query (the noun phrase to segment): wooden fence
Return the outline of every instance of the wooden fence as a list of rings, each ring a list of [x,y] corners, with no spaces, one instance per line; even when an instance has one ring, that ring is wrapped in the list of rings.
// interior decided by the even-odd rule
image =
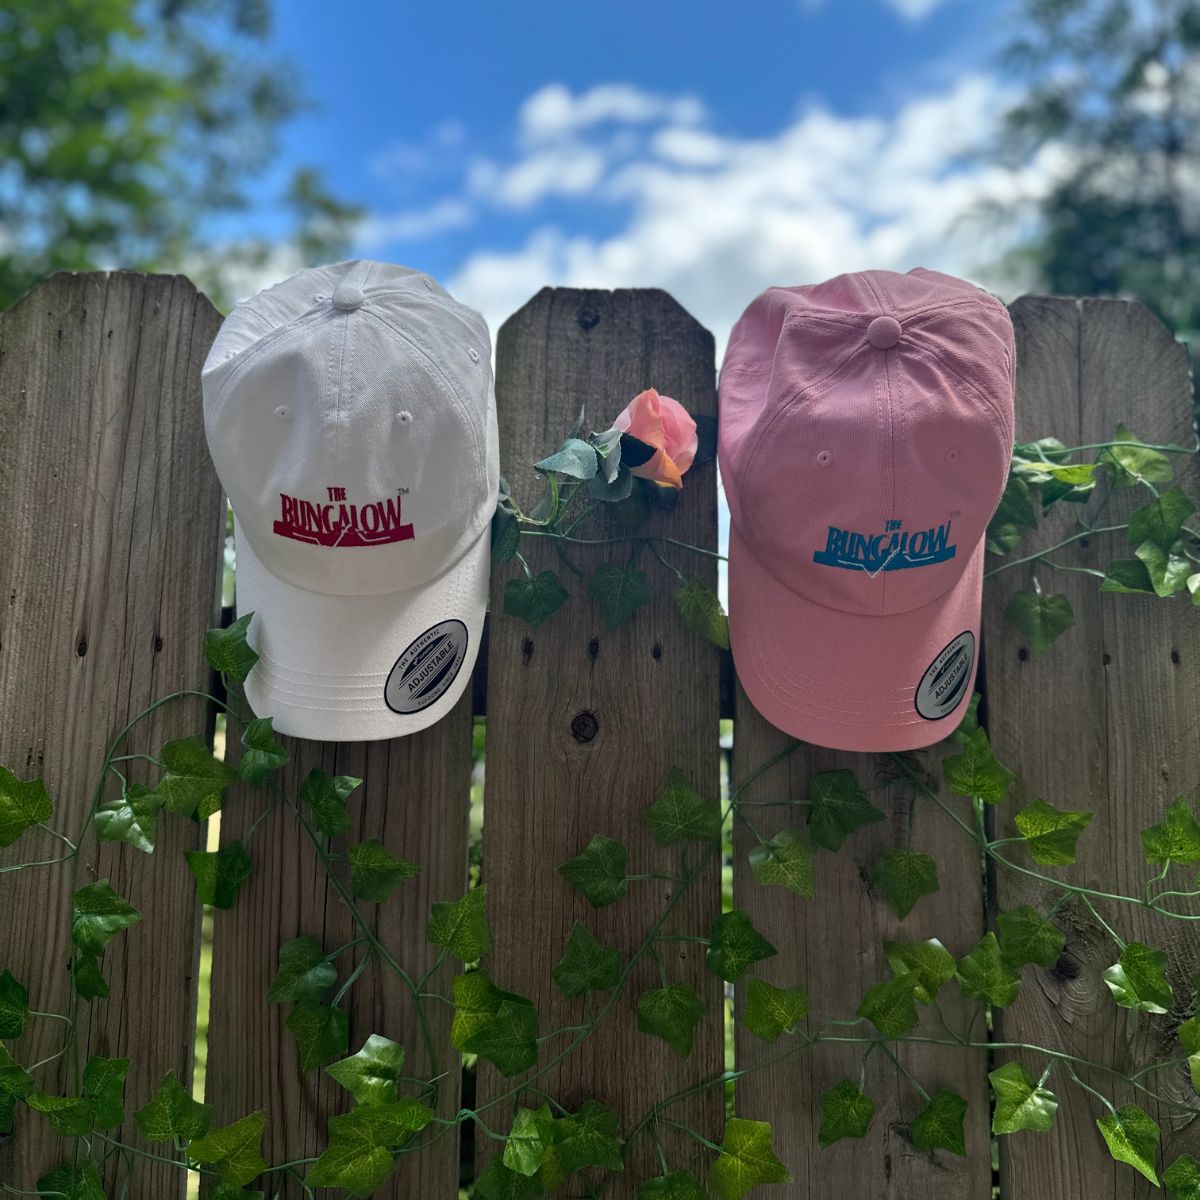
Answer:
[[[203,442],[198,371],[221,317],[185,278],[119,273],[52,277],[0,318],[0,761],[24,778],[44,776],[64,828],[81,824],[97,767],[115,731],[160,694],[212,686],[200,649],[204,630],[219,622],[224,503]],[[283,787],[293,790],[312,766],[363,778],[346,842],[374,838],[421,866],[421,875],[374,915],[372,932],[415,974],[434,962],[423,933],[430,906],[467,888],[473,717],[488,714],[482,871],[496,944],[486,960],[493,979],[537,1003],[545,1031],[578,1022],[580,1007],[553,988],[550,974],[575,919],[628,955],[670,899],[670,884],[644,882],[631,901],[594,911],[553,870],[599,832],[626,842],[634,872],[668,871],[675,855],[653,845],[640,816],[674,766],[708,796],[721,788],[720,716],[735,718],[731,778],[741,780],[785,741],[745,701],[722,654],[680,626],[663,572],[650,605],[614,633],[584,597],[537,630],[499,613],[507,568],[494,571],[489,639],[473,691],[438,725],[406,740],[366,744],[291,743]],[[1071,598],[1079,623],[1040,657],[1001,618],[1012,589],[1027,582],[1021,568],[998,575],[986,591],[982,717],[1025,794],[1099,814],[1071,881],[1130,890],[1145,877],[1136,831],[1159,820],[1166,802],[1200,786],[1200,618],[1184,603],[1100,594],[1093,576],[1062,573],[1053,583]],[[809,989],[815,1018],[852,1015],[867,987],[889,975],[882,939],[938,937],[958,956],[973,947],[997,910],[1039,901],[1038,889],[1006,873],[982,877],[979,850],[932,804],[919,802],[874,758],[803,747],[756,782],[748,799],[801,796],[811,772],[850,766],[889,815],[819,861],[815,899],[757,885],[745,865],[751,834],[735,831],[733,897],[780,952],[758,974]],[[203,846],[202,825],[164,820],[156,854],[90,845],[71,871],[49,869],[0,875],[0,965],[25,983],[35,1009],[61,1011],[67,994],[71,890],[103,877],[146,916],[105,953],[111,999],[82,1006],[78,1037],[84,1053],[131,1056],[127,1109],[143,1105],[167,1070],[191,1077],[200,916],[181,852]],[[275,1163],[314,1156],[347,1095],[319,1070],[301,1071],[283,1007],[264,1000],[282,942],[309,933],[331,946],[352,938],[350,918],[293,818],[280,809],[253,834],[254,872],[234,908],[216,913],[207,1084],[215,1124],[267,1109],[266,1157]],[[496,361],[502,460],[516,496],[530,502],[537,480],[527,464],[556,446],[582,404],[598,425],[650,384],[704,415],[715,414],[714,340],[664,292],[544,289],[500,329]],[[865,1083],[878,1108],[867,1140],[818,1147],[819,1097],[842,1077],[857,1077],[862,1048],[824,1046],[737,1081],[737,1114],[767,1120],[794,1181],[761,1193],[802,1198],[915,1197],[986,1200],[993,1191],[986,1052],[932,1045],[904,1048],[900,1059],[927,1088],[952,1087],[968,1100],[967,1157],[915,1151],[908,1133],[917,1097],[882,1053],[868,1059]],[[1193,444],[1187,354],[1142,307],[1121,302],[1024,297],[1012,306],[1018,337],[1018,437],[1052,434],[1071,445],[1104,441],[1124,419],[1147,441]],[[707,1007],[688,1061],[636,1030],[635,995],[658,982],[654,962],[642,960],[607,1023],[539,1084],[568,1106],[596,1096],[632,1122],[666,1094],[713,1077],[723,1069],[722,986],[690,941],[671,942],[670,976],[693,984]],[[1170,1029],[1116,1009],[1100,976],[1113,954],[1085,909],[1059,910],[1069,946],[1053,971],[1027,966],[1022,999],[999,1015],[993,1038],[1037,1042],[1122,1069],[1145,1051],[1169,1054]],[[1001,1139],[998,1185],[1004,1200],[1084,1200],[1151,1195],[1152,1185],[1105,1155],[1088,1095],[1062,1086],[1056,1130]],[[408,991],[372,964],[347,995],[351,1049],[376,1032],[405,1044],[412,1074],[441,1070],[440,1115],[486,1103],[511,1086],[483,1061],[465,1096],[445,1006],[431,1006],[433,1063],[416,1034]],[[910,842],[938,858],[942,886],[901,923],[868,880],[881,851]],[[459,1185],[461,1145],[451,1135],[403,1162],[380,1196],[453,1200]],[[27,1190],[63,1150],[44,1122],[25,1111],[0,1151],[0,1181]],[[687,476],[670,535],[717,549],[717,473],[711,461]],[[1200,951],[1190,927],[1135,914],[1126,928],[1168,951],[1181,1004]],[[107,1164],[114,1194],[157,1200],[184,1194],[179,1172],[149,1159]],[[200,699],[162,708],[129,749],[153,754],[166,740],[213,724]],[[722,903],[716,863],[671,914],[668,932],[703,932]],[[653,1141],[642,1136],[606,1196],[627,1200],[659,1164]],[[670,1111],[720,1142],[722,1089],[706,1088]],[[12,1049],[23,1064],[51,1056],[62,1040],[58,1022],[34,1020]],[[667,1125],[660,1140],[671,1166],[705,1172],[711,1153]],[[234,790],[224,806],[222,840],[242,835],[261,803]],[[1200,1142],[1170,1109],[1150,1111],[1165,1129],[1165,1162]],[[758,1062],[765,1048],[736,1024],[737,1066]],[[715,586],[715,559],[697,557],[687,569]],[[1069,561],[1094,564],[1102,547],[1080,542]],[[494,1105],[488,1125],[506,1131],[507,1104]],[[454,968],[444,964],[431,984],[448,993]],[[1159,1084],[1190,1095],[1182,1069]],[[476,1162],[492,1157],[496,1143],[478,1135]],[[550,548],[537,546],[530,567],[551,565]],[[1065,514],[1036,535],[1050,544]]]

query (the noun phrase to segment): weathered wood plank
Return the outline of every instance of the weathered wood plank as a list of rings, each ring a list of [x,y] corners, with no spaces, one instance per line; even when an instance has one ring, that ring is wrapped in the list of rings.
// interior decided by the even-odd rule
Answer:
[[[224,1123],[263,1107],[268,1115],[264,1156],[275,1165],[320,1154],[326,1143],[328,1117],[351,1108],[350,1096],[322,1070],[301,1071],[294,1038],[284,1023],[291,1006],[265,1000],[283,942],[311,934],[330,951],[361,936],[349,911],[330,884],[322,863],[289,807],[277,804],[248,842],[256,868],[233,910],[216,913],[207,1090],[216,1123]],[[387,741],[333,744],[280,738],[292,758],[279,777],[283,794],[293,798],[312,767],[365,780],[348,800],[353,826],[331,846],[336,854],[355,842],[377,838],[394,854],[419,864],[421,872],[383,904],[357,901],[373,933],[415,981],[425,973],[437,956],[423,936],[431,902],[460,896],[466,887],[472,744],[471,688],[440,723],[409,737]],[[376,958],[354,983],[342,1004],[348,1015],[350,1053],[376,1032],[406,1047],[406,1073],[422,1078],[446,1072],[439,1085],[437,1113],[451,1118],[460,1106],[460,1057],[449,1041],[450,1009],[432,1001],[425,1005],[435,1057],[432,1063],[420,1033],[410,990]],[[458,1138],[443,1135],[433,1147],[404,1157],[378,1197],[453,1197],[458,1193]],[[227,803],[222,826],[222,842],[242,837],[266,804],[262,793],[238,790]],[[344,981],[365,950],[362,946],[337,958],[338,980]],[[297,1177],[308,1170],[304,1167],[277,1186],[282,1197],[303,1196]],[[452,972],[448,965],[432,977],[429,986],[448,994]]]
[[[207,689],[210,676],[202,655],[203,631],[219,620],[221,492],[204,446],[199,371],[221,317],[186,278],[122,273],[54,276],[0,317],[0,761],[24,778],[42,775],[58,806],[53,826],[75,836],[88,812],[96,775],[114,733],[155,699],[178,689]],[[112,999],[80,1006],[79,1042],[82,1053],[132,1058],[126,1091],[129,1111],[145,1102],[168,1069],[190,1078],[193,1036],[197,907],[182,851],[200,844],[199,826],[166,818],[153,857],[124,846],[98,851],[89,837],[73,871],[61,866],[0,875],[0,963],[27,984],[34,1007],[61,1012],[67,1002],[71,890],[103,877],[144,914],[142,922],[114,941],[102,960]],[[26,1189],[62,1155],[62,1144],[33,1113],[21,1110],[16,1136],[0,1149],[0,1179]],[[205,730],[205,702],[193,699],[169,705],[140,725],[128,744],[129,751],[154,753],[169,738]],[[53,1053],[62,1042],[62,1023],[35,1019],[13,1049],[20,1062],[30,1063]],[[181,1172],[143,1161],[131,1185],[133,1195],[183,1196]],[[61,846],[35,830],[3,854],[5,863],[56,855]],[[43,1090],[65,1089],[67,1057],[38,1075]],[[113,1160],[114,1186],[128,1179]],[[128,764],[132,779],[145,780],[139,764]]]
[[[747,801],[805,801],[810,775],[838,768],[850,769],[887,819],[854,832],[837,854],[818,851],[812,900],[755,882],[746,858],[757,842],[751,829],[735,824],[734,902],[780,952],[753,972],[778,986],[805,986],[810,996],[809,1032],[826,1020],[852,1019],[868,987],[892,976],[882,947],[885,939],[913,941],[936,937],[957,957],[972,950],[985,924],[978,848],[930,801],[912,794],[891,755],[847,754],[803,744],[746,789]],[[906,1047],[898,1056],[928,1092],[949,1087],[967,1099],[966,1157],[915,1151],[907,1128],[924,1103],[885,1054],[873,1053],[867,1061],[864,1088],[877,1107],[866,1139],[842,1141],[822,1150],[818,1142],[821,1095],[847,1077],[858,1083],[864,1045],[826,1045],[810,1048],[737,1080],[737,1115],[772,1122],[776,1152],[789,1167],[794,1182],[778,1194],[799,1197],[919,1197],[940,1200],[988,1200],[991,1188],[986,1065],[983,1053],[938,1046]],[[921,899],[903,921],[868,883],[870,869],[885,850],[906,847],[932,854],[938,865],[940,891]],[[738,784],[790,741],[759,716],[738,687],[731,778]],[[737,984],[736,1056],[739,1070],[767,1061],[786,1047],[764,1045],[742,1025],[745,982]],[[744,811],[763,838],[804,822],[804,809],[754,806]],[[950,1025],[965,1030],[967,1008],[951,985],[938,1000]],[[918,753],[918,762],[938,777],[946,743]],[[946,1037],[935,1015],[923,1009],[919,1035]],[[848,1031],[852,1036],[870,1036],[873,1030],[867,1024]]]
[[[1034,657],[1002,616],[1013,591],[1029,586],[1029,567],[1018,567],[993,576],[987,587],[987,718],[997,755],[1020,773],[1021,788],[999,818],[1001,835],[1012,834],[1011,813],[1037,796],[1061,807],[1096,811],[1095,822],[1082,838],[1076,867],[1045,869],[1057,878],[1117,892],[1139,894],[1152,869],[1144,863],[1138,831],[1160,820],[1166,804],[1179,794],[1194,799],[1200,780],[1200,621],[1185,601],[1101,594],[1095,577],[1041,568],[1043,588],[1069,597],[1077,623],[1043,655]],[[1012,307],[1017,333],[1018,439],[1052,435],[1071,446],[1106,441],[1122,420],[1147,441],[1194,445],[1187,353],[1143,307],[1124,302],[1026,297]],[[1060,909],[1057,919],[1068,936],[1067,950],[1054,972],[1028,967],[1022,997],[999,1021],[1002,1037],[1051,1047],[1123,1070],[1174,1053],[1172,1018],[1133,1016],[1116,1007],[1100,975],[1117,957],[1117,948],[1085,910],[1076,905]],[[1048,1136],[1001,1139],[1001,1178],[1006,1197],[1051,1196],[1062,1199],[1159,1194],[1129,1167],[1113,1166],[1094,1123],[1103,1108],[1056,1070],[1049,1084],[1061,1099],[1055,1130]],[[1200,959],[1194,929],[1127,906],[1108,905],[1100,911],[1126,940],[1140,939],[1169,953],[1178,1015],[1191,1004],[1190,978]],[[1162,1165],[1183,1152],[1199,1153],[1197,1128],[1141,1095],[1137,1099],[1165,1129]],[[1095,567],[1131,553],[1121,534],[1084,539],[1054,557],[1065,565]],[[1000,909],[1027,903],[1046,907],[1054,892],[1003,870],[995,878]],[[1093,499],[1087,510],[1099,524],[1116,523],[1149,495],[1139,487],[1105,501]],[[1064,505],[1030,541],[1030,549],[1051,544],[1074,531],[1074,506]],[[1119,1104],[1136,1098],[1131,1088],[1115,1089],[1111,1077],[1095,1072],[1082,1076]],[[1195,459],[1173,455],[1178,476],[1192,496],[1200,494]],[[1154,1076],[1171,1096],[1196,1098],[1180,1071]]]
[[[679,767],[699,791],[715,797],[718,787],[718,652],[682,627],[671,601],[674,577],[646,554],[641,561],[654,583],[653,601],[622,629],[609,633],[585,592],[585,581],[568,574],[546,545],[522,545],[534,571],[557,566],[574,598],[538,630],[500,613],[511,568],[493,572],[489,658],[488,742],[483,866],[496,945],[485,962],[499,984],[534,999],[544,1032],[581,1023],[582,1001],[564,1001],[549,976],[575,919],[582,920],[601,940],[629,956],[668,900],[670,884],[635,883],[627,900],[595,912],[554,870],[600,832],[627,843],[632,873],[676,870],[679,853],[655,848],[640,814],[664,786],[670,766]],[[715,413],[713,339],[667,295],[658,291],[543,290],[501,328],[498,345],[498,396],[502,462],[519,503],[527,508],[541,492],[530,463],[555,448],[584,404],[590,423],[602,427],[642,388],[653,385],[700,415]],[[604,1025],[576,1052],[537,1083],[570,1108],[595,1097],[618,1109],[624,1131],[666,1093],[718,1074],[722,1068],[721,986],[686,942],[665,956],[669,977],[694,984],[709,1007],[690,1058],[684,1063],[662,1042],[636,1032],[636,995],[661,984],[653,960],[643,959]],[[646,527],[701,546],[716,546],[715,466],[711,462],[688,473],[677,512]],[[671,916],[672,932],[704,933],[720,905],[716,869],[696,883]],[[644,1133],[630,1149],[626,1171],[605,1196],[632,1197],[637,1183],[659,1170],[653,1143]],[[719,1137],[721,1096],[715,1087],[680,1104],[669,1114]],[[676,1131],[663,1126],[660,1136],[673,1167],[696,1166],[702,1154]],[[514,1084],[482,1062],[477,1085],[480,1102],[491,1102]],[[715,560],[688,554],[677,559],[687,574],[715,583]],[[586,571],[615,557],[604,549],[573,548]],[[492,1108],[488,1124],[506,1131],[509,1104]],[[546,1044],[543,1060],[566,1045],[565,1035]],[[489,1143],[479,1161],[495,1153]]]

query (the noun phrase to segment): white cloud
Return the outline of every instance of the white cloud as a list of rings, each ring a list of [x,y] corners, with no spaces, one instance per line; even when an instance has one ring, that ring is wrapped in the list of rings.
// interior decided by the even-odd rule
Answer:
[[[667,120],[686,125],[698,121],[704,116],[703,105],[694,96],[673,97],[652,93],[630,84],[616,83],[598,85],[574,96],[563,84],[554,83],[545,86],[526,99],[517,115],[520,135],[528,143],[557,139],[569,134],[581,132],[605,122],[636,124]]]
[[[355,241],[363,249],[399,241],[421,241],[451,229],[467,226],[474,218],[474,213],[468,202],[456,197],[448,197],[425,208],[402,211],[390,214],[368,216],[359,227]]]
[[[545,144],[489,168],[488,187],[476,176],[473,193],[477,204],[494,188],[496,203],[534,203],[552,192],[586,194],[589,203],[606,202],[624,219],[617,231],[598,236],[569,233],[545,223],[514,251],[478,250],[448,284],[455,293],[484,312],[493,329],[545,284],[600,287],[654,286],[666,288],[716,335],[720,348],[733,322],[751,298],[768,285],[814,282],[848,270],[926,266],[960,274],[1003,292],[1022,283],[981,274],[1020,231],[1013,224],[962,226],[979,201],[1038,195],[1053,174],[1059,156],[1050,149],[1020,171],[963,159],[994,126],[1007,96],[992,77],[970,74],[936,94],[920,96],[881,116],[846,117],[814,104],[770,137],[740,138],[714,132],[703,122],[680,122],[672,116],[670,98],[641,95],[645,110],[657,111],[632,142],[565,120],[553,138],[543,124]],[[577,113],[580,98],[568,98],[560,108]]]
[[[887,4],[902,16],[910,20],[922,20],[944,4],[947,0],[884,0]]]

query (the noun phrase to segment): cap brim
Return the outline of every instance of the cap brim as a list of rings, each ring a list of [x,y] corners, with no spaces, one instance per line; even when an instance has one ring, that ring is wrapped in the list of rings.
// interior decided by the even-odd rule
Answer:
[[[977,668],[984,548],[979,543],[956,584],[936,601],[917,609],[884,617],[853,614],[819,605],[787,589],[756,557],[733,526],[730,531],[729,614],[731,647],[738,679],[750,703],[772,725],[804,741],[830,748],[851,751],[903,751],[930,745],[949,735],[961,721],[972,693]],[[970,667],[954,678],[952,691],[932,706],[939,715],[933,720],[918,711],[917,692],[943,652],[970,644]]]
[[[452,709],[470,682],[486,614],[490,560],[490,528],[440,577],[415,589],[372,595],[332,595],[299,588],[275,577],[259,561],[235,518],[237,611],[254,613],[247,639],[260,656],[243,685],[247,700],[257,717],[272,717],[274,730],[294,737],[329,741],[384,740],[411,734],[437,722]],[[370,549],[354,548],[345,553],[370,553]]]

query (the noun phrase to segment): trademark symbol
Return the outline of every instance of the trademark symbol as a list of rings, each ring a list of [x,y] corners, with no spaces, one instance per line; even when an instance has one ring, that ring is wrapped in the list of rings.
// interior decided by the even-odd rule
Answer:
[[[397,489],[399,495],[403,496],[407,496],[409,493],[409,487],[401,487]]]

